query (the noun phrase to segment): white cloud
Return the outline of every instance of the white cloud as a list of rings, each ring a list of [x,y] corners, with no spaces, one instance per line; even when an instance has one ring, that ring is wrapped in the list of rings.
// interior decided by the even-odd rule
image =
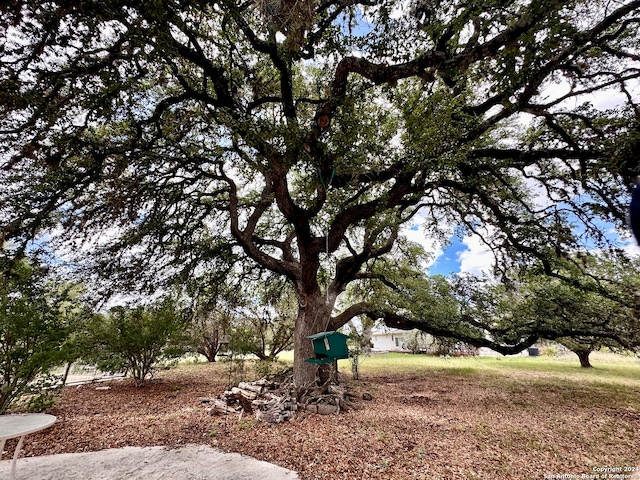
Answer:
[[[468,248],[458,253],[458,260],[460,264],[460,273],[469,273],[477,275],[487,274],[491,274],[495,260],[493,254],[477,235],[474,235],[463,238],[462,243]]]
[[[410,241],[421,245],[430,256],[428,261],[427,268],[434,264],[437,258],[441,256],[444,252],[441,243],[437,240],[433,238],[427,237],[423,228],[421,228],[418,224],[414,224],[412,227],[402,229],[401,234],[407,238]]]
[[[623,249],[626,253],[628,255],[631,257],[639,257],[640,255],[640,247],[636,242],[636,241],[632,239],[629,243],[624,246]]]

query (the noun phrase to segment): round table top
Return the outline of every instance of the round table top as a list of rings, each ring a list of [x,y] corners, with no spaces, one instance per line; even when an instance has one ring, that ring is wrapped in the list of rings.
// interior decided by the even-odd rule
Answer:
[[[55,416],[47,414],[18,414],[14,415],[0,415],[0,440],[3,440],[17,437],[42,430],[52,425],[56,420]]]

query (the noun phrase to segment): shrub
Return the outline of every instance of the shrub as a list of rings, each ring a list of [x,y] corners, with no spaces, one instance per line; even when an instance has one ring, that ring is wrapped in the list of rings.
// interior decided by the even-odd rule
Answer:
[[[68,288],[64,288],[47,278],[46,271],[35,262],[19,261],[12,261],[2,258],[0,273],[0,414],[4,413],[9,407],[25,393],[37,395],[46,387],[46,383],[35,381],[40,377],[48,373],[50,369],[70,360],[70,343],[75,326],[79,316],[79,309],[69,307],[74,304]]]
[[[426,353],[433,342],[431,336],[424,332],[417,330],[413,330],[405,335],[407,349],[411,351],[414,354]]]
[[[436,337],[433,342],[435,353],[442,356],[453,356],[457,357],[464,356],[477,356],[479,351],[478,348],[464,342],[459,341],[453,338],[443,337]]]
[[[264,361],[275,361],[278,354],[292,347],[296,315],[295,308],[296,304],[289,298],[284,298],[272,303],[259,303],[242,308],[241,314],[237,315],[231,322],[229,333],[229,348],[235,353],[246,355],[252,354]]]
[[[152,376],[154,370],[159,362],[175,359],[185,354],[189,338],[187,321],[178,309],[175,300],[166,298],[151,305],[132,308],[124,307],[115,307],[106,316],[98,315],[90,322],[86,337],[83,358],[87,361],[96,364],[98,368],[104,371],[128,371],[137,386],[142,386],[146,378]]]

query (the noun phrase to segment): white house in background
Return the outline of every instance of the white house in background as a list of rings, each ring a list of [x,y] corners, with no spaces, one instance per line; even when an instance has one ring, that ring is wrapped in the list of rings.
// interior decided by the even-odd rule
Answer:
[[[411,353],[407,346],[407,335],[409,331],[384,327],[386,328],[374,328],[372,331],[372,352],[376,353],[389,352],[398,352]]]
[[[410,331],[385,327],[372,328],[372,335],[371,339],[372,347],[372,353],[400,352],[407,353],[412,353],[408,346],[408,342],[412,335],[416,331]],[[477,353],[480,356],[485,356],[502,357],[503,355],[486,347],[480,347]],[[532,355],[531,350],[525,349],[524,351],[511,356],[525,356]],[[431,343],[434,339],[428,334],[424,341]]]

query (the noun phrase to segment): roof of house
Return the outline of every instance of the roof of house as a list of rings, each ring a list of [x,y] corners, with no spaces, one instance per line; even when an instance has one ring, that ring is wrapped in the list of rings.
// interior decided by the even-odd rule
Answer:
[[[372,330],[372,335],[380,335],[397,334],[401,334],[406,333],[409,331],[400,329],[387,327],[374,327]]]

